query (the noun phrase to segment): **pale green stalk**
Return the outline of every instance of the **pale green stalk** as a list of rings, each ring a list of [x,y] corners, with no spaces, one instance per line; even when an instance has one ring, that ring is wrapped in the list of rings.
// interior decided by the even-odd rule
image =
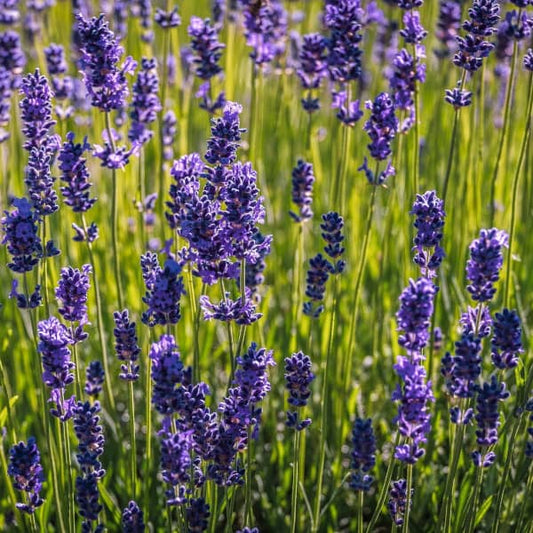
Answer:
[[[518,194],[518,187],[521,171],[530,137],[531,129],[531,117],[533,101],[533,73],[530,73],[529,78],[528,98],[526,116],[526,125],[519,156],[518,162],[513,181],[512,188],[511,220],[509,234],[509,250],[506,267],[506,272],[504,298],[504,307],[509,307],[509,303],[511,280],[513,256],[513,248],[516,225],[516,217]]]
[[[299,478],[300,438],[300,434],[301,432],[296,429],[294,430],[293,449],[293,463],[292,476],[291,499],[291,533],[296,533],[299,513],[298,506],[298,494]]]

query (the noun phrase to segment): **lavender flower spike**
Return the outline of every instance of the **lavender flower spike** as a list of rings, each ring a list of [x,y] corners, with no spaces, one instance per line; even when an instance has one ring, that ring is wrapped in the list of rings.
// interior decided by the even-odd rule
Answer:
[[[26,443],[22,442],[15,445],[10,449],[9,456],[8,475],[13,478],[13,487],[18,490],[26,493],[25,503],[17,503],[16,507],[23,512],[29,514],[33,514],[36,508],[41,506],[45,501],[39,496],[44,478],[43,469],[40,462],[40,454],[34,437],[30,437]]]
[[[143,511],[139,507],[135,501],[130,501],[127,507],[123,510],[121,522],[122,528],[123,533],[144,533],[145,529],[144,516]]]
[[[286,388],[289,393],[288,403],[297,408],[305,407],[311,394],[310,386],[312,382],[316,377],[311,370],[311,361],[309,356],[301,352],[294,353],[289,357],[285,358],[285,372]],[[300,420],[298,411],[289,411],[287,413],[287,419],[286,423],[287,427],[294,427],[297,431],[301,431],[311,424],[311,419]]]
[[[366,473],[375,466],[376,442],[371,419],[366,419],[356,418],[352,431],[352,458],[351,467],[353,471],[350,483],[350,487],[354,490],[367,492],[369,490],[374,478]]]
[[[466,270],[466,276],[470,284],[466,287],[474,300],[483,303],[491,300],[496,292],[494,285],[499,279],[499,274],[503,264],[503,247],[508,247],[508,234],[502,230],[493,229],[482,229],[480,232],[480,237],[472,242],[469,248],[470,252],[470,258],[467,263]]]
[[[517,367],[520,354],[524,352],[521,337],[522,330],[519,316],[515,311],[511,311],[507,309],[503,309],[502,313],[496,313],[493,325],[493,336],[491,344],[492,350],[491,354],[492,360],[495,366],[500,369],[507,369]]]

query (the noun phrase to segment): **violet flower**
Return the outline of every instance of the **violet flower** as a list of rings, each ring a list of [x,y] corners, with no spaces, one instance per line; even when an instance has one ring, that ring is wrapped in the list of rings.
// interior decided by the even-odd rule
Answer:
[[[311,361],[309,356],[300,351],[284,359],[285,367],[285,374],[286,388],[289,394],[288,403],[296,408],[296,411],[288,410],[286,424],[287,428],[295,428],[296,431],[301,431],[306,428],[312,423],[310,418],[300,420],[299,408],[305,407],[311,394],[310,386],[312,382],[316,377],[311,370]]]

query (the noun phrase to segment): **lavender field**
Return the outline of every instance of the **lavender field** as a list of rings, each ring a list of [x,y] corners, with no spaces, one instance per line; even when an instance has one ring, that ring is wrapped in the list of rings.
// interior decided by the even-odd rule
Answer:
[[[212,533],[533,532],[533,363],[529,349],[533,325],[533,149],[531,141],[533,94],[533,0],[0,0],[0,530],[11,532],[149,532]]]

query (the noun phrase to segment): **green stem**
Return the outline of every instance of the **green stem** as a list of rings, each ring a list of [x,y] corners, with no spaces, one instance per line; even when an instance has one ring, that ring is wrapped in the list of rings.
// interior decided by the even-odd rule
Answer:
[[[407,464],[407,482],[406,499],[406,503],[404,519],[402,529],[402,533],[407,533],[409,530],[409,522],[410,512],[412,504],[412,494],[411,496],[412,488],[413,468],[413,464]]]
[[[513,246],[515,233],[517,205],[518,187],[521,170],[530,136],[531,130],[531,117],[533,101],[533,72],[529,77],[529,82],[527,106],[526,117],[526,126],[520,150],[519,157],[512,185],[512,194],[511,217],[509,236],[509,251],[507,260],[504,299],[504,307],[509,307],[509,302],[513,256]]]
[[[527,506],[531,499],[530,497],[533,485],[533,468],[530,467],[530,469],[527,481],[525,492],[520,511],[519,519],[518,519],[516,531],[521,532],[526,530],[523,527],[524,518],[526,511]]]
[[[292,483],[291,492],[291,533],[296,533],[297,529],[298,511],[298,496],[299,474],[300,441],[300,431],[295,429],[294,435],[293,450],[294,455],[293,458]]]
[[[124,303],[121,279],[120,260],[118,246],[118,183],[116,169],[112,169],[112,221],[111,232],[114,262],[114,266],[115,282],[117,287],[118,297],[118,305],[120,309],[123,309],[123,301]],[[113,152],[117,151],[116,149],[112,134],[110,117],[110,113],[105,113],[105,120],[107,133],[109,138],[109,142]]]
[[[474,492],[472,496],[472,505],[469,513],[467,522],[466,533],[471,533],[474,529],[475,525],[480,493],[483,480],[483,468],[483,466],[476,467],[476,472],[474,488]]]
[[[104,371],[106,376],[111,376],[108,363],[108,356],[102,313],[102,305],[101,296],[98,273],[91,242],[86,241],[90,262],[92,266],[97,315],[97,326],[99,337],[100,349],[102,356]],[[106,394],[109,405],[113,412],[115,409],[115,401],[113,392],[111,388],[111,380],[106,378],[105,382]],[[88,228],[84,213],[82,213],[82,224],[86,237],[88,233]]]
[[[455,110],[450,148],[447,165],[445,177],[443,185],[443,191],[442,198],[445,205],[448,189],[449,181],[453,164],[458,134],[458,128],[460,113],[461,108]],[[460,88],[461,92],[464,88],[466,80],[466,70],[464,70],[461,79]]]
[[[68,495],[66,499],[66,505],[69,518],[69,531],[73,532],[76,531],[75,524],[75,509],[74,492],[72,480],[72,460],[67,422],[63,422],[56,418],[58,427],[58,438],[61,438],[64,451],[64,456],[66,463],[66,490]]]
[[[498,484],[499,486],[496,500],[495,517],[492,528],[492,533],[497,533],[499,529],[507,480],[511,469],[513,453],[515,441],[521,420],[520,418],[514,417],[512,421],[512,427],[510,431],[510,435],[507,448],[507,455],[503,471]],[[482,469],[482,467],[478,467],[478,471]]]
[[[328,388],[330,376],[334,338],[335,338],[334,332],[336,325],[337,298],[338,294],[338,276],[334,276],[333,296],[331,314],[327,355],[326,356],[324,376],[322,386],[322,396],[321,413],[319,451],[318,474],[316,486],[316,493],[312,532],[318,531],[321,514],[321,502],[326,450],[326,439],[329,428],[329,403],[330,394],[328,394]]]
[[[358,499],[358,525],[357,529],[358,533],[363,533],[364,529],[363,513],[364,497],[364,492],[363,490],[359,490]]]
[[[513,52],[511,64],[511,68],[505,95],[504,108],[503,123],[499,141],[498,151],[494,170],[492,176],[490,194],[490,227],[494,227],[495,211],[495,200],[496,184],[498,176],[504,147],[506,142],[509,126],[509,115],[511,104],[512,94],[518,55],[518,40],[514,38],[513,45]],[[518,12],[518,21],[521,17],[522,9],[520,8]]]
[[[394,470],[394,457],[392,452],[391,454],[384,480],[382,484],[373,515],[366,529],[366,533],[373,533],[374,527],[382,512],[382,510],[386,500],[390,484]],[[400,434],[397,433],[394,445],[395,448],[400,443]]]
[[[80,371],[77,343],[75,341],[72,345],[72,351],[74,362],[75,368],[76,382],[75,386],[77,398],[81,400],[82,396],[82,386],[81,388],[82,381]],[[71,330],[74,331],[74,326],[71,322]]]
[[[245,498],[244,515],[244,519],[245,525],[250,526],[252,518],[251,506],[252,492],[252,430],[250,425],[248,429],[247,462],[246,477]]]
[[[135,418],[135,411],[134,390],[132,381],[128,381],[129,411],[129,420],[131,444],[130,465],[130,479],[131,485],[130,494],[132,499],[136,499],[137,485],[137,452],[136,441]]]
[[[414,136],[413,159],[413,196],[417,194],[419,190],[419,148],[420,143],[419,122],[419,85],[415,80],[414,85],[414,111],[415,115],[414,122]],[[413,56],[415,72],[418,65],[418,61],[415,44],[413,44]]]

